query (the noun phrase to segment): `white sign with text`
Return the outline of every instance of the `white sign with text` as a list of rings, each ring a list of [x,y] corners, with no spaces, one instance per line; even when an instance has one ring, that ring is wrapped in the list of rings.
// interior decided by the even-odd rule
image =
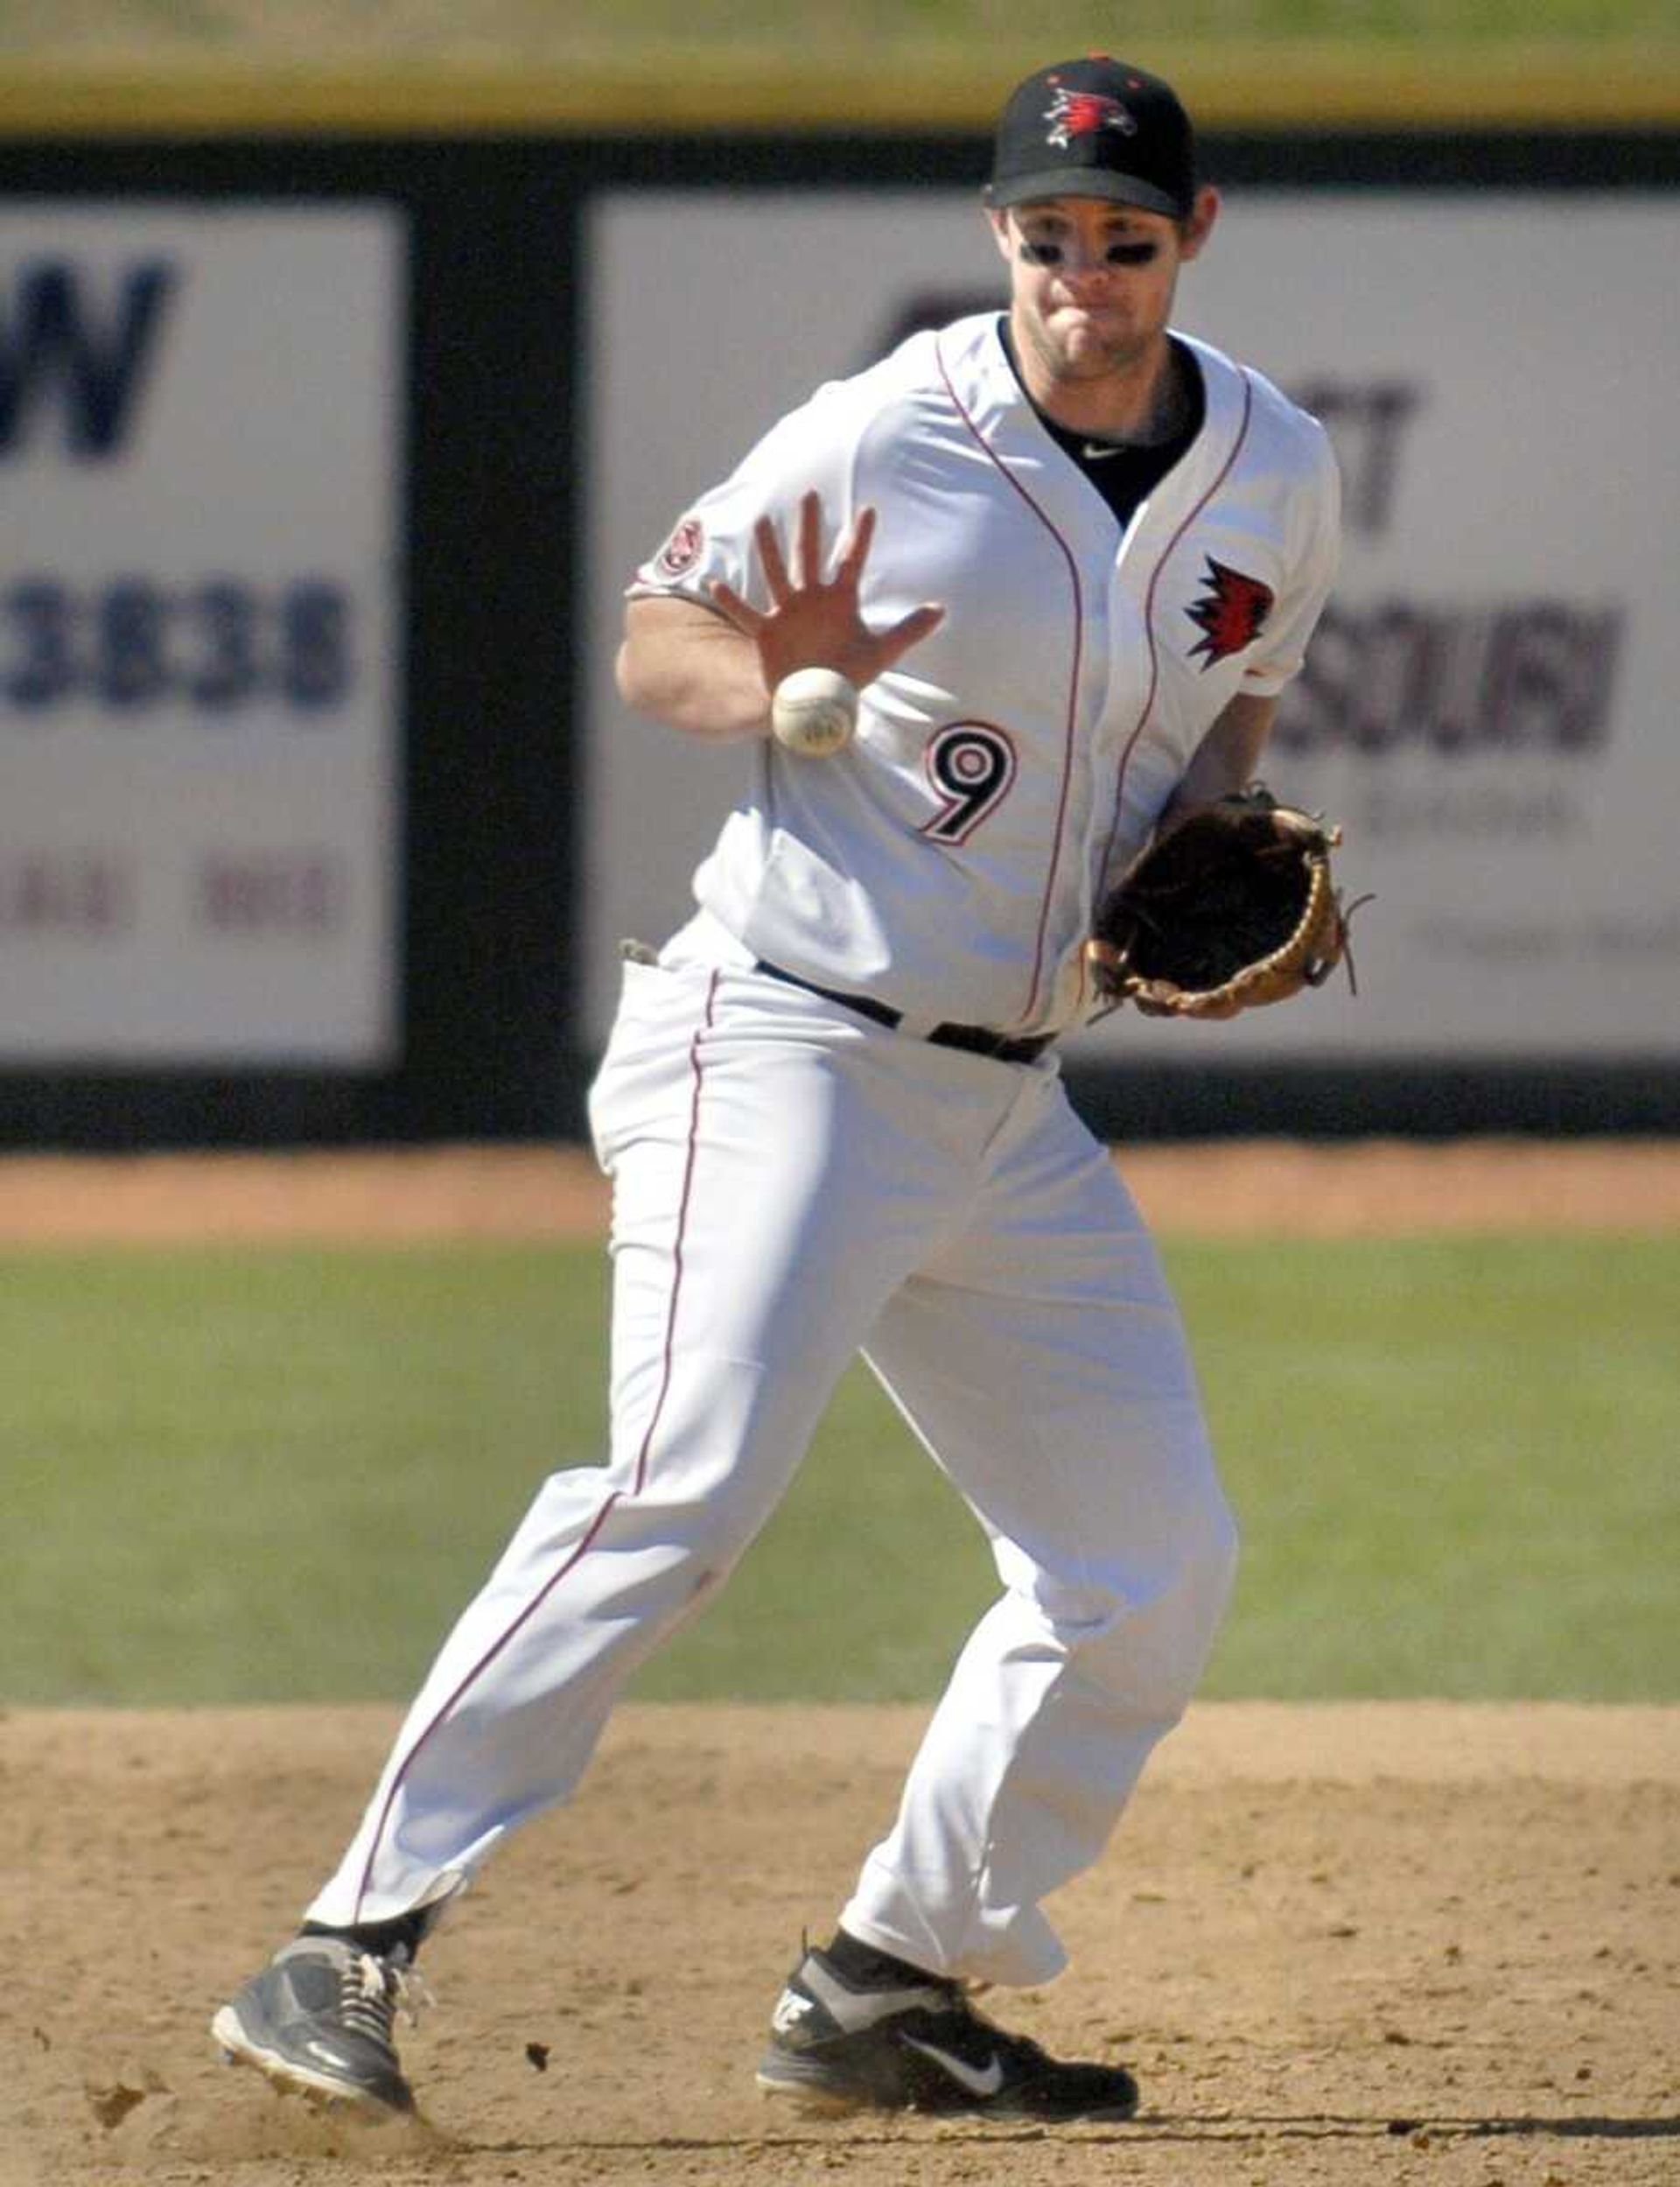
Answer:
[[[35,200],[0,207],[0,1059],[10,1064],[368,1068],[392,1061],[398,1039],[395,911],[399,754],[396,725],[405,232],[387,206],[97,204]]]
[[[1206,256],[1183,277],[1178,323],[1273,377],[1326,421],[1345,473],[1348,533],[1341,578],[1305,674],[1291,692],[1266,772],[1278,792],[1342,820],[1348,890],[1376,894],[1354,925],[1359,994],[1341,980],[1296,1003],[1218,1027],[1163,1026],[1122,1012],[1068,1045],[1074,1054],[1196,1065],[1213,1060],[1621,1058],[1680,1052],[1680,870],[1672,851],[1680,773],[1671,696],[1680,686],[1680,622],[1671,601],[1680,524],[1669,411],[1680,370],[1680,326],[1663,272],[1680,258],[1680,203],[1656,194],[1252,193],[1232,197]],[[626,717],[611,686],[622,585],[701,487],[725,473],[760,431],[820,382],[862,367],[907,329],[1002,299],[1004,274],[974,198],[948,192],[613,193],[592,220],[589,783],[590,1031],[598,1039],[611,1014],[618,936],[657,938],[686,915],[689,877],[738,787],[738,763]]]

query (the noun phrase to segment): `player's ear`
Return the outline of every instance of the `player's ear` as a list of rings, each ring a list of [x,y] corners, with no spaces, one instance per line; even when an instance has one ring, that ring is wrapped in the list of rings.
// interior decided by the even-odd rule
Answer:
[[[1218,189],[1208,184],[1197,191],[1190,213],[1180,226],[1180,258],[1184,263],[1194,259],[1204,248],[1214,228],[1222,203]]]
[[[997,210],[987,207],[985,215],[1000,254],[1006,262],[1012,261],[1016,254],[1009,233],[1007,210]]]

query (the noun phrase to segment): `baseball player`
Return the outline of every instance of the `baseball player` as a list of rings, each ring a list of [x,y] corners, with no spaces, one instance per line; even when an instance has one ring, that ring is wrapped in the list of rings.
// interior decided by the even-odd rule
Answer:
[[[628,704],[685,734],[751,747],[752,780],[696,877],[696,913],[662,949],[632,950],[590,1118],[614,1192],[611,1465],[550,1478],[416,1697],[354,1840],[295,1938],[214,2016],[220,2043],[281,2082],[394,2112],[412,2105],[392,2035],[422,1938],[507,1833],[575,1787],[626,1677],[716,1590],[779,1500],[842,1371],[859,1349],[989,1535],[1002,1591],[962,1650],[884,1840],[869,1854],[829,1943],[804,1952],[774,2005],[760,2083],[809,2102],[1068,2120],[1128,2116],[1138,2091],[1121,2064],[1060,2061],[974,2008],[968,1985],[1039,1985],[1065,1962],[1044,1901],[1099,1855],[1152,1748],[1186,1707],[1225,1604],[1235,1548],[1179,1318],[1130,1195],[1064,1097],[1054,1043],[1092,1010],[1082,950],[1101,891],[1163,822],[1248,782],[1326,596],[1336,553],[1336,480],[1325,435],[1258,374],[1169,328],[1178,274],[1208,246],[1219,200],[1195,175],[1191,125],[1168,85],[1100,56],[1040,70],[1010,96],[999,124],[986,212],[1009,275],[1009,307],[914,336],[878,366],[817,392],[687,511],[631,586],[618,680]],[[771,699],[786,676],[828,669],[862,694],[850,740],[822,758],[777,740]]]

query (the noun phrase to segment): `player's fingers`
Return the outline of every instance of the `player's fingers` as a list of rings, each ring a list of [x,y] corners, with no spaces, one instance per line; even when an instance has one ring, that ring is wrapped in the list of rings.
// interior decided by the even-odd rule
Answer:
[[[754,526],[754,537],[770,598],[776,606],[785,606],[793,591],[780,543],[774,522],[769,517],[760,517]]]
[[[796,575],[799,586],[809,590],[822,581],[821,506],[818,495],[812,490],[801,498],[798,518]]]
[[[711,601],[724,617],[738,630],[754,638],[767,619],[763,613],[751,606],[735,589],[723,580],[713,580],[709,584],[708,590]]]
[[[855,585],[867,559],[876,524],[876,511],[872,506],[864,506],[855,517],[837,559],[835,572],[836,581]]]
[[[942,624],[947,612],[942,604],[925,603],[876,638],[876,648],[878,662],[876,674],[893,665]]]

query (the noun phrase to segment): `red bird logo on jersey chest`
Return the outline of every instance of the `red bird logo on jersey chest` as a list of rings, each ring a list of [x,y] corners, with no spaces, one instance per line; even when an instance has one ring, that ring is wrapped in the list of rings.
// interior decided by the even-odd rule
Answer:
[[[1266,585],[1208,556],[1206,559],[1207,589],[1185,612],[1205,634],[1191,649],[1192,657],[1203,655],[1203,669],[1245,648],[1260,636],[1274,603],[1274,593]]]
[[[1128,135],[1135,134],[1138,123],[1119,101],[1107,95],[1060,88],[1054,94],[1052,105],[1043,117],[1051,124],[1046,142],[1065,149],[1074,138],[1094,135],[1107,128]]]

